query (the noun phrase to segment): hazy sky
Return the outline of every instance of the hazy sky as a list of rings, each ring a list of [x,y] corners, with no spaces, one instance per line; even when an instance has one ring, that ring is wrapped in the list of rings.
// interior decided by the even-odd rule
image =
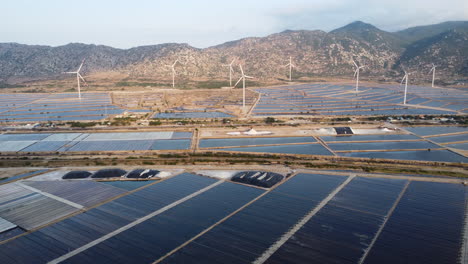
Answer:
[[[357,20],[367,22],[385,30],[394,31],[413,26],[431,24],[451,20],[468,20],[468,0],[396,0],[390,1],[368,0],[244,0],[223,1],[219,0],[128,0],[80,0],[76,1],[54,0],[1,0],[0,42],[13,42],[56,46],[76,42],[108,45],[120,48],[128,48],[136,46],[173,42],[186,43],[196,47],[202,48],[245,37],[256,36],[263,36],[289,29],[319,29],[328,31]]]

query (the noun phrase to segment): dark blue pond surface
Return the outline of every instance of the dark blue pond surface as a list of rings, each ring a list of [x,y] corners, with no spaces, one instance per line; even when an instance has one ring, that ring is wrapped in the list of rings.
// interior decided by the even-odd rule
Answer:
[[[449,102],[443,101],[430,101],[432,102],[424,103],[424,106],[439,107],[441,107],[447,104]]]
[[[251,152],[271,153],[288,154],[293,154],[316,155],[333,155],[326,148],[319,144],[306,144],[302,145],[293,145],[271,146],[255,147],[233,148],[228,148],[222,149],[228,151]]]
[[[215,182],[217,180],[185,173],[172,178],[158,183],[85,212],[71,217],[57,223],[53,224],[4,244],[0,244],[0,256],[2,256],[2,263],[45,263],[56,258],[107,234],[137,219],[176,201]]]
[[[426,102],[427,102],[431,99],[421,98],[417,98],[412,100],[411,100],[407,103],[412,104],[420,104]]]
[[[9,115],[7,114],[9,113],[4,113],[4,114],[0,116],[0,118],[19,119],[24,118],[26,119],[29,118],[39,118],[62,117],[67,117],[72,118],[69,116],[83,116],[113,114],[120,114],[124,112],[124,110],[118,109],[113,109],[107,110],[103,109],[101,110],[80,111],[66,112],[49,112],[51,113],[44,112],[41,114],[40,112],[24,114],[14,115],[15,114]]]
[[[329,202],[329,204],[341,207],[351,208],[357,210],[374,214],[385,216],[394,203],[397,197],[403,188],[407,181],[405,180],[356,177],[341,191]]]
[[[367,178],[355,178],[342,190],[321,210],[268,259],[266,263],[357,263],[362,256],[363,252],[369,245],[383,221],[389,210],[393,205],[404,186],[406,180],[398,180]]]
[[[112,262],[129,263],[150,263],[168,253],[186,241],[191,238],[259,195],[265,191],[231,183],[226,182],[197,196],[185,202],[131,228],[91,248],[86,250],[67,260],[63,263],[81,263],[91,258],[96,263]],[[133,252],[136,254],[128,254],[128,252]]]
[[[468,133],[464,134],[447,136],[433,137],[428,138],[428,139],[438,143],[459,142],[457,141],[468,141]]]
[[[441,147],[432,143],[425,141],[411,141],[409,142],[377,142],[355,143],[328,143],[328,145],[331,149],[335,151],[356,150],[380,150],[403,149],[426,149],[441,148]]]
[[[468,159],[460,155],[450,151],[446,150],[433,150],[429,151],[426,150],[422,151],[402,151],[380,152],[363,152],[341,153],[338,155],[348,157],[373,158],[389,159],[406,160],[413,160],[430,161],[453,162],[468,162]]]
[[[191,140],[189,139],[175,139],[173,140],[156,140],[150,149],[153,150],[184,150],[189,149],[191,144]]]
[[[221,263],[250,263],[258,257],[304,216],[311,210],[334,189],[347,178],[344,177],[324,175],[298,174],[275,189],[211,230],[195,240],[163,261],[164,263],[212,263],[216,260]]]
[[[460,143],[456,144],[451,144],[445,145],[445,146],[458,149],[467,150],[468,150],[468,143]]]
[[[25,232],[24,230],[18,227],[16,227],[14,228],[4,232],[0,233],[0,241],[6,240],[13,237],[21,234]]]
[[[366,141],[391,140],[415,140],[422,139],[418,137],[413,135],[405,134],[391,134],[387,135],[383,134],[385,135],[362,135],[340,136],[321,136],[320,138],[327,142],[340,141]]]
[[[143,181],[104,181],[99,183],[102,183],[116,187],[121,189],[128,190],[133,190],[139,188],[148,184],[156,182],[153,180],[149,181],[145,181],[141,180]]]
[[[172,136],[173,139],[192,138],[192,132],[174,132]]]
[[[364,263],[438,263],[459,263],[460,250],[463,240],[463,232],[464,212],[466,196],[466,189],[463,185],[457,184],[418,182],[412,182],[393,213]]]
[[[107,141],[81,141],[66,150],[67,151],[121,151],[142,150],[149,150],[155,140],[109,140]]]
[[[468,108],[468,104],[464,103],[466,104],[452,104],[444,106],[444,108],[446,108],[454,110],[460,110]]]
[[[53,151],[57,151],[63,146],[69,143],[71,141],[39,141],[21,150],[21,152],[38,152]]]
[[[224,147],[225,146],[241,146],[256,145],[277,144],[300,143],[312,143],[317,141],[312,137],[264,137],[262,138],[258,137],[256,138],[235,138],[213,139],[204,139],[200,140],[200,148]]]
[[[450,133],[463,132],[468,132],[468,127],[447,126],[429,126],[425,127],[402,127],[405,129],[414,133],[418,135],[424,136],[442,134]]]

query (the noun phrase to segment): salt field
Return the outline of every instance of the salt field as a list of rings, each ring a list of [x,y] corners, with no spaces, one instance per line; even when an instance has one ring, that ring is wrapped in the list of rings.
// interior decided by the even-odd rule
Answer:
[[[65,121],[93,121],[105,119],[111,115],[118,115],[123,113],[127,110],[112,104],[110,94],[94,92],[92,93],[82,93],[82,99],[78,98],[76,93],[44,94],[0,94],[0,122],[32,122]]]
[[[119,133],[56,133],[50,134],[46,133],[26,134],[0,134],[0,151],[5,152],[59,152],[102,151],[121,151],[144,150],[182,150],[190,148],[192,133],[188,132],[123,132]]]
[[[408,160],[454,162],[459,162],[464,163],[468,162],[468,158],[460,153],[450,150],[455,149],[465,150],[468,142],[468,128],[466,127],[448,127],[434,126],[428,127],[402,128],[414,134],[388,134],[342,135],[324,136],[320,135],[307,137],[288,137],[284,138],[264,137],[201,139],[199,146],[200,148],[218,151],[264,153],[289,154],[337,156],[345,157]],[[454,132],[457,134],[445,134],[441,135],[436,133]],[[423,131],[422,135],[416,134],[420,131]]]
[[[404,127],[406,130],[423,137],[427,140],[438,143],[445,147],[463,150],[468,150],[468,127],[430,126],[432,127]]]
[[[407,261],[414,263],[464,263],[464,246],[467,187],[459,183],[414,181],[410,179],[393,179],[380,174],[358,174],[342,171],[298,172],[286,178],[278,174],[279,183],[270,188],[261,188],[248,184],[249,180],[242,180],[243,175],[260,176],[256,179],[272,177],[275,173],[253,172],[231,172],[229,177],[207,177],[188,172],[181,172],[160,181],[123,181],[97,182],[91,179],[85,180],[20,180],[0,186],[0,255],[3,263],[260,263],[401,263]],[[203,171],[210,175],[226,175],[226,171]],[[37,211],[33,205],[50,209]],[[242,182],[236,183],[238,177]]]
[[[452,162],[460,162],[464,163],[468,161],[465,155],[459,151],[467,150],[468,138],[468,127],[461,127],[431,126],[427,127],[404,127],[398,132],[390,132],[383,130],[361,129],[364,134],[354,134],[336,135],[335,130],[326,128],[311,130],[314,135],[306,136],[276,136],[272,134],[260,136],[232,136],[220,138],[196,138],[197,142],[192,142],[192,132],[120,132],[98,133],[54,133],[0,134],[0,152],[14,152],[23,153],[48,152],[136,151],[152,151],[193,150],[194,147],[202,151],[246,152],[257,153],[288,154],[314,155],[365,158]],[[354,128],[355,132],[361,130]]]
[[[441,89],[428,87],[410,86],[408,89],[407,104],[403,106],[403,91],[401,87],[393,86],[360,87],[359,93],[355,93],[355,87],[347,85],[319,84],[306,84],[302,85],[286,86],[254,89],[263,95],[252,111],[252,115],[257,116],[280,115],[380,115],[448,115],[460,113],[468,113],[468,94],[461,90],[450,88]]]

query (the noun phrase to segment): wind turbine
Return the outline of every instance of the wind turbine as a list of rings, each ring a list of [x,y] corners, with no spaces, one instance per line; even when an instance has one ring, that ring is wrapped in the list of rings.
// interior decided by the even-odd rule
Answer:
[[[289,63],[284,66],[287,67],[289,66],[289,80],[291,83],[292,79],[292,68],[296,66],[292,64],[292,58],[290,55],[289,62]]]
[[[175,59],[177,60],[171,65],[172,73],[172,87],[175,88],[175,76],[176,74],[175,67],[178,62],[179,62],[180,64],[179,59]]]
[[[234,70],[232,66],[236,59],[233,59],[230,64],[226,65],[222,65],[225,67],[229,67],[229,79],[230,87],[232,87],[232,73],[234,73]]]
[[[241,72],[241,78],[236,82],[237,83],[233,86],[236,87],[238,83],[242,80],[243,82],[243,110],[245,110],[245,79],[247,78],[251,79],[254,78],[246,75],[245,75],[241,64],[239,64],[239,65]]]
[[[433,63],[432,66],[433,66],[429,72],[430,73],[432,72],[433,73],[432,78],[432,88],[434,88],[435,75],[436,67]]]
[[[356,68],[355,73],[354,71],[354,76],[356,79],[356,93],[358,92],[359,82],[359,75],[360,69],[364,68],[366,66],[358,66],[356,62],[353,59],[353,63]]]
[[[408,79],[409,74],[405,69],[404,72],[405,74],[400,84],[400,85],[404,82],[402,81],[407,81],[405,82],[404,97],[403,104],[406,104],[407,93]]]
[[[77,70],[78,71],[72,72],[63,72],[66,74],[76,74],[77,79],[78,95],[79,99],[81,99],[80,82],[80,78],[87,86],[87,84],[84,78],[81,76],[80,71],[85,61],[85,59],[83,59],[82,62]]]

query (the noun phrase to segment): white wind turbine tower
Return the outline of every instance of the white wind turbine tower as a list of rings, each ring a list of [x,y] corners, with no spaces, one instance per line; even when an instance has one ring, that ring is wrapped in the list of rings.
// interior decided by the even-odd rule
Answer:
[[[78,91],[78,95],[79,99],[81,99],[80,82],[80,78],[87,86],[87,84],[84,78],[81,76],[80,71],[85,61],[85,59],[83,59],[82,62],[77,70],[78,71],[72,72],[63,72],[66,74],[76,74],[77,82]]]
[[[404,97],[403,104],[406,104],[407,93],[408,79],[409,74],[405,69],[404,71],[405,75],[404,76],[400,84],[400,85],[405,81]]]
[[[289,62],[289,63],[284,66],[287,67],[289,66],[289,80],[291,83],[292,79],[292,68],[293,68],[296,66],[292,64],[292,58],[290,55]]]
[[[245,75],[241,64],[239,64],[239,65],[241,72],[241,78],[236,82],[237,83],[233,86],[236,87],[238,83],[242,80],[243,82],[243,109],[245,112],[245,79],[247,78],[251,79],[254,78],[246,75]]]
[[[176,74],[175,67],[178,62],[179,62],[180,64],[179,59],[175,59],[177,60],[171,65],[172,73],[172,87],[175,88],[175,76]]]
[[[358,92],[359,82],[359,74],[361,69],[365,67],[366,66],[358,66],[356,62],[353,59],[353,63],[356,68],[356,69],[354,73],[354,77],[356,78],[356,93]]]
[[[435,75],[436,67],[433,63],[432,66],[433,66],[429,72],[430,73],[432,72],[433,73],[432,78],[432,88],[434,88]]]
[[[226,65],[222,65],[225,67],[229,67],[229,82],[231,88],[232,86],[232,73],[234,73],[234,70],[232,66],[236,59],[233,59],[230,64]]]

